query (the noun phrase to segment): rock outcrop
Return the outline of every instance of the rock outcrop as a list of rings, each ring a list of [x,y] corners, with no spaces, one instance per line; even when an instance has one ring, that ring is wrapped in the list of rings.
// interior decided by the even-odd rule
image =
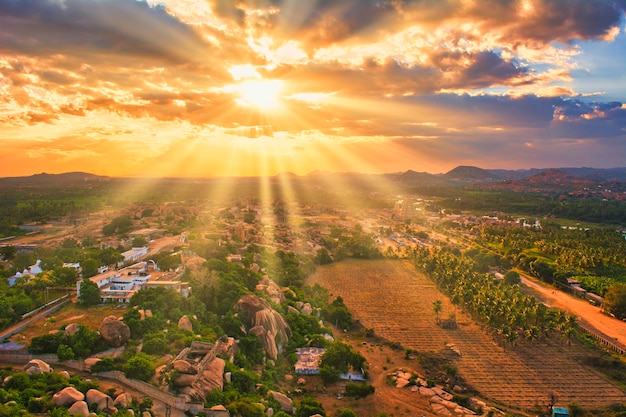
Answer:
[[[31,359],[24,367],[24,372],[30,375],[37,374],[45,373],[49,373],[53,371],[53,368],[47,363],[41,360],[37,359]]]
[[[65,327],[64,332],[66,336],[71,336],[75,334],[79,331],[79,327],[78,324],[74,323],[71,323]]]
[[[89,417],[90,413],[88,406],[86,402],[81,400],[76,402],[69,407],[68,411],[69,415],[74,416]]]
[[[67,387],[62,390],[54,394],[51,401],[51,404],[57,407],[67,407],[75,403],[75,402],[84,400],[85,397],[84,394],[73,387]]]
[[[426,381],[423,377],[416,374],[399,369],[395,371],[391,374],[397,388],[408,389],[416,394],[429,399],[430,406],[434,414],[441,416],[472,417],[477,415],[476,411],[463,407],[454,401],[454,395],[446,391],[440,386],[425,387]],[[471,396],[470,401],[473,407],[479,407],[486,411],[492,410],[486,403]]]
[[[127,393],[123,393],[118,395],[115,399],[113,403],[113,405],[119,409],[125,409],[129,407],[132,403],[132,396]]]
[[[87,358],[84,360],[84,364],[87,369],[87,370],[91,370],[91,367],[102,360],[101,358],[89,357],[91,358]]]
[[[91,407],[95,404],[98,410],[108,412],[106,411],[114,412],[113,410],[117,411],[114,406],[114,402],[112,398],[98,390],[94,389],[89,389],[86,394],[86,401],[89,407]]]
[[[272,280],[268,277],[264,276],[260,282],[256,287],[256,290],[265,292],[269,297],[272,302],[279,304],[285,301],[285,296],[281,288]]]
[[[283,393],[275,391],[268,391],[268,396],[270,396],[280,404],[282,410],[290,414],[293,412],[293,401]]]
[[[131,332],[128,326],[117,318],[113,316],[107,316],[102,322],[100,326],[99,331],[102,337],[107,343],[109,346],[116,347],[122,346],[129,340]]]
[[[305,303],[302,308],[301,311],[302,314],[307,315],[311,315],[313,311],[312,307],[311,307],[310,303]]]
[[[255,335],[260,339],[264,346],[265,351],[270,359],[276,359],[279,351],[283,345],[287,343],[290,330],[289,326],[283,317],[278,312],[273,309],[267,301],[253,295],[246,295],[241,298],[234,307],[243,313],[243,319],[244,324],[250,333]]]
[[[197,374],[197,369],[190,363],[185,360],[175,360],[172,365],[174,370],[179,372],[182,373],[194,375]]]
[[[193,332],[193,325],[191,320],[187,315],[183,315],[179,320],[177,324],[178,329],[185,331],[192,332]]]
[[[197,375],[187,374],[180,374],[175,382],[177,385],[182,386],[181,393],[188,396],[193,400],[200,401],[204,400],[207,394],[216,388],[223,391],[224,381],[224,377],[225,361],[220,358],[214,358],[211,362],[207,363],[203,371]]]

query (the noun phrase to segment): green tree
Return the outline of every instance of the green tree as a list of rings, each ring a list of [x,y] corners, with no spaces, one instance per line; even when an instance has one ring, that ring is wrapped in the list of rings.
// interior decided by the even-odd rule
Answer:
[[[369,384],[352,383],[348,383],[345,388],[346,396],[351,397],[356,399],[363,398],[375,392],[375,387]]]
[[[65,238],[61,245],[62,248],[70,248],[68,249],[78,248],[80,247],[79,243],[76,239],[70,238]]]
[[[316,414],[320,414],[322,416],[326,416],[325,410],[320,402],[311,395],[305,395],[297,406],[297,409],[295,413],[295,417],[308,417]]]
[[[13,265],[19,272],[30,266],[34,264],[36,260],[34,253],[30,252],[17,252],[14,259]]]
[[[54,268],[54,277],[57,283],[62,286],[74,286],[78,278],[78,273],[75,268],[67,267],[61,267]]]
[[[244,214],[243,221],[246,223],[250,224],[254,223],[255,217],[254,213],[252,212],[246,212],[248,213]]]
[[[359,371],[364,367],[365,362],[365,358],[357,352],[353,350],[351,346],[342,342],[333,342],[326,350],[322,356],[320,366],[328,366],[335,369],[341,373],[346,373],[352,368]]]
[[[166,353],[168,349],[168,346],[166,340],[160,333],[159,336],[151,338],[144,340],[142,347],[142,352],[151,355],[162,355]]]
[[[142,236],[137,236],[139,237],[135,237],[132,241],[132,247],[142,247],[146,245],[147,245],[148,242],[146,238]]]
[[[60,361],[71,360],[75,358],[74,350],[73,352],[72,348],[64,344],[61,344],[57,349],[56,353]]]
[[[244,399],[234,401],[228,404],[227,408],[231,415],[235,415],[243,417],[263,417],[265,414],[262,405],[257,403],[252,403],[248,398],[242,398]]]
[[[101,265],[112,265],[116,264],[124,259],[119,250],[114,248],[110,247],[102,250],[99,254],[99,258]]]
[[[504,282],[510,285],[516,285],[521,283],[521,279],[520,274],[515,271],[511,270],[504,274]]]
[[[104,226],[102,231],[105,236],[109,236],[115,234],[122,234],[126,233],[130,231],[132,226],[132,221],[128,215],[124,215],[115,218],[108,224]]]
[[[338,410],[337,417],[357,417],[356,413],[351,409],[349,408]]]
[[[82,275],[85,279],[86,278],[92,277],[98,274],[98,271],[99,263],[96,259],[92,258],[88,258],[81,261],[81,265]]]
[[[340,374],[339,370],[327,365],[320,365],[320,376],[325,385],[329,385],[339,381],[340,379]]]
[[[8,261],[9,261],[13,260],[16,256],[17,250],[15,246],[14,246],[8,245],[10,246],[6,246],[0,247],[0,256],[3,260]]]
[[[604,298],[603,309],[607,312],[616,316],[617,318],[622,319],[626,318],[626,283],[617,283],[608,288]]]
[[[328,251],[326,248],[321,248],[317,251],[315,259],[315,263],[319,265],[324,265],[329,264],[333,262],[333,260]]]
[[[95,283],[88,279],[83,279],[80,284],[80,293],[78,297],[78,303],[83,306],[87,307],[97,305],[101,302],[100,291],[98,287]]]
[[[155,365],[149,356],[144,353],[140,352],[136,354],[136,355],[129,359],[125,367],[124,371],[127,378],[142,380],[147,382],[151,379],[155,372]]]
[[[442,311],[443,307],[443,302],[440,300],[435,300],[432,305],[433,311],[434,312],[436,316],[436,321],[438,325],[440,322],[439,313]]]
[[[344,302],[342,297],[338,296],[331,304],[324,308],[322,312],[325,319],[333,324],[340,329],[347,329],[351,327],[352,323],[352,316]]]

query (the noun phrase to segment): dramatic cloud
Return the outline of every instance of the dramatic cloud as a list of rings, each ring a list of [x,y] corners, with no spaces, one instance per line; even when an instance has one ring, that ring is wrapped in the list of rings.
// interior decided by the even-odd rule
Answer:
[[[498,167],[577,165],[623,165],[618,156],[626,154],[626,112],[623,68],[613,63],[626,47],[624,28],[625,0],[608,1],[496,0],[485,2],[473,0],[243,0],[239,1],[147,0],[0,0],[0,137],[2,175],[25,174],[43,170],[98,170],[109,175],[249,175],[283,169],[303,173],[317,169],[377,172],[405,169],[441,171],[462,163]],[[146,148],[162,160],[155,171],[148,158],[135,156]],[[116,157],[116,165],[101,162]]]

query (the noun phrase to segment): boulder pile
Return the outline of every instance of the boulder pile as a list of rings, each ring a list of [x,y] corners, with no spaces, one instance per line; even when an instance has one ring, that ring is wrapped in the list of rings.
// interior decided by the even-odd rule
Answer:
[[[131,333],[129,327],[123,322],[114,316],[109,316],[104,318],[99,328],[100,335],[107,343],[110,347],[119,347],[124,345],[130,338]]]
[[[263,343],[264,349],[269,358],[274,359],[278,358],[278,353],[282,346],[287,343],[290,332],[290,328],[283,316],[272,308],[269,303],[265,300],[253,295],[245,295],[235,304],[235,309],[242,312],[242,320],[249,334],[253,334]]]
[[[444,390],[442,386],[437,385],[429,387],[425,378],[414,372],[399,369],[390,374],[396,388],[407,389],[419,395],[429,398],[430,402],[430,406],[434,413],[441,416],[447,416],[464,417],[475,416],[479,414],[475,411],[460,405],[454,401],[454,395]],[[488,407],[487,404],[478,398],[472,397],[470,401],[472,409],[482,409],[483,412],[494,411],[494,415],[498,415],[498,410]],[[461,387],[454,388],[462,391]]]

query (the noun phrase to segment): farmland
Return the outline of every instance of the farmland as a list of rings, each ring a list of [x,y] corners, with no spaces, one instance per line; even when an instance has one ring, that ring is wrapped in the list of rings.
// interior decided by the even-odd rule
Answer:
[[[435,300],[443,300],[443,309],[439,316],[445,318],[455,311],[454,307],[426,276],[416,272],[410,263],[403,261],[381,260],[377,261],[348,261],[319,268],[307,281],[311,285],[317,283],[329,289],[333,297],[341,296],[353,315],[364,327],[372,329],[379,336],[420,352],[445,350],[445,344],[454,343],[461,353],[456,362],[460,376],[485,398],[506,408],[525,410],[536,410],[545,405],[548,393],[554,391],[558,393],[560,405],[574,402],[587,409],[599,409],[613,404],[626,402],[624,391],[581,363],[588,351],[576,342],[570,346],[556,336],[546,341],[534,342],[521,341],[515,346],[504,349],[489,333],[461,311],[456,311],[458,327],[454,329],[445,329],[437,325],[432,305]]]

